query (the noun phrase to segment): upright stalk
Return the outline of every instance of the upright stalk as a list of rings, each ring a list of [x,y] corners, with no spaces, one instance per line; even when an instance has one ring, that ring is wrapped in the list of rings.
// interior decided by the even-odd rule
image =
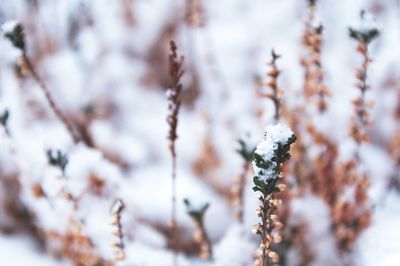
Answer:
[[[74,128],[60,109],[57,105],[49,89],[44,81],[40,77],[28,56],[26,51],[26,47],[24,31],[23,26],[18,22],[14,21],[10,21],[3,25],[4,36],[11,42],[14,47],[21,51],[20,63],[21,67],[27,69],[34,79],[38,84],[40,88],[43,92],[48,103],[49,103],[50,107],[56,115],[59,120],[64,124],[72,138],[75,143],[79,142],[80,138],[75,132]]]
[[[174,41],[170,41],[169,70],[169,74],[171,78],[171,87],[167,91],[168,108],[168,112],[167,121],[169,125],[168,137],[169,143],[169,149],[171,154],[172,160],[172,171],[171,175],[172,179],[172,195],[171,199],[172,203],[171,214],[171,245],[174,251],[173,261],[173,265],[177,265],[176,242],[177,225],[176,212],[176,147],[175,147],[177,136],[178,115],[180,108],[180,95],[182,87],[180,80],[184,72],[182,69],[183,60],[182,56],[178,58],[177,47]]]

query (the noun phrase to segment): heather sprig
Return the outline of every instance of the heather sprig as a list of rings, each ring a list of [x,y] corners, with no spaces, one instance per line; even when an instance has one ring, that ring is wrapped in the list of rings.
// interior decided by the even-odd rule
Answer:
[[[177,265],[176,258],[176,229],[177,225],[176,212],[176,150],[175,146],[177,137],[178,116],[180,108],[181,103],[180,98],[180,94],[182,90],[181,78],[184,72],[182,68],[183,62],[183,56],[178,57],[177,51],[177,47],[174,41],[170,41],[169,69],[169,73],[171,80],[171,85],[167,92],[168,108],[168,112],[167,121],[169,125],[168,137],[169,143],[169,148],[172,158],[172,171],[171,175],[172,179],[172,197],[171,220],[171,244],[174,249],[173,265]]]
[[[212,246],[207,232],[204,225],[204,216],[210,205],[209,203],[205,203],[198,206],[195,206],[190,200],[186,198],[184,202],[186,209],[187,214],[191,217],[194,223],[195,227],[194,239],[196,243],[198,243],[200,247],[200,257],[207,260],[212,258]]]
[[[8,39],[9,39],[13,46],[19,49],[24,53],[25,51],[25,42],[24,31],[22,26],[19,22],[15,21],[10,21],[3,24],[2,28],[4,32],[4,36]]]
[[[351,135],[359,146],[362,142],[368,141],[368,137],[366,133],[366,126],[372,123],[369,112],[372,104],[366,102],[366,91],[370,88],[367,82],[369,65],[372,61],[369,55],[369,46],[370,42],[379,36],[379,31],[377,25],[370,14],[368,14],[364,11],[361,11],[360,16],[360,21],[358,26],[349,28],[350,37],[351,37],[358,41],[357,52],[363,57],[363,61],[360,67],[356,71],[356,80],[357,78],[356,86],[360,91],[360,96],[352,101],[355,109],[355,115],[352,120],[350,131]]]
[[[125,255],[124,236],[122,230],[122,226],[121,217],[122,213],[125,208],[125,205],[121,199],[117,199],[114,203],[111,210],[111,213],[113,217],[112,225],[115,229],[114,233],[112,234],[117,237],[117,241],[113,244],[113,248],[115,249],[115,259],[119,261],[125,259]]]
[[[4,128],[5,132],[8,136],[10,135],[9,131],[8,126],[7,124],[10,116],[10,113],[8,109],[4,110],[2,114],[0,116],[0,123],[3,128]]]
[[[261,222],[255,225],[254,232],[260,236],[261,240],[260,248],[261,252],[259,259],[256,261],[256,265],[267,266],[269,259],[274,263],[279,263],[279,255],[268,248],[271,242],[279,243],[282,239],[278,231],[283,227],[282,223],[277,220],[278,216],[275,214],[281,202],[280,200],[275,198],[274,194],[283,190],[285,186],[279,183],[280,176],[283,163],[291,157],[289,153],[291,145],[295,142],[296,137],[292,131],[286,126],[279,124],[276,125],[267,127],[264,138],[258,145],[254,153],[253,167],[255,174],[253,179],[254,185],[253,190],[262,194],[259,198],[260,206],[257,210],[257,214],[261,218]]]
[[[368,13],[364,10],[363,9],[360,13],[360,21],[359,25],[355,26],[350,26],[349,29],[349,33],[350,37],[355,39],[367,45],[372,41],[377,38],[380,34],[380,32],[376,23],[372,15]]]
[[[253,190],[258,191],[265,195],[272,193],[276,189],[273,184],[279,179],[279,176],[283,163],[290,158],[289,149],[290,151],[290,145],[294,143],[296,139],[296,137],[288,127],[280,124],[267,127],[264,140],[259,143],[254,153],[253,168],[256,174],[253,179],[254,185]]]
[[[271,89],[271,93],[266,94],[265,96],[269,98],[273,102],[275,110],[274,115],[275,122],[278,122],[280,117],[280,109],[281,101],[280,96],[282,89],[278,87],[278,78],[281,72],[278,67],[277,65],[277,61],[281,56],[276,53],[274,49],[271,52],[271,59],[269,63],[267,64],[269,64],[271,68],[267,73],[267,75],[270,79],[267,85]]]
[[[68,155],[59,150],[56,151],[52,150],[48,150],[47,153],[48,163],[53,166],[59,168],[63,173],[64,174],[66,166],[67,166],[68,162]]]
[[[302,39],[302,43],[305,49],[305,53],[301,60],[301,63],[304,68],[304,83],[303,88],[306,99],[310,99],[317,104],[316,105],[320,113],[322,113],[327,109],[328,105],[327,99],[330,95],[330,91],[324,80],[325,76],[321,58],[321,51],[324,39],[323,38],[323,32],[324,28],[322,24],[317,22],[315,18],[316,8],[316,1],[309,1],[307,22],[306,20]]]
[[[175,146],[175,142],[177,138],[178,115],[180,108],[181,103],[180,98],[180,94],[182,90],[181,78],[184,72],[182,68],[183,60],[183,56],[178,58],[177,47],[174,41],[171,41],[170,44],[169,67],[169,73],[171,80],[171,86],[167,89],[168,111],[167,121],[170,127],[168,132],[169,148],[173,156],[176,156]]]
[[[76,131],[74,127],[61,110],[56,103],[49,89],[46,84],[43,80],[39,75],[32,62],[27,54],[24,30],[22,24],[16,21],[10,21],[3,24],[2,29],[5,37],[10,41],[13,46],[21,51],[20,63],[21,67],[26,68],[37,83],[43,92],[50,107],[57,117],[65,126],[72,138],[75,143],[79,142],[81,138]]]

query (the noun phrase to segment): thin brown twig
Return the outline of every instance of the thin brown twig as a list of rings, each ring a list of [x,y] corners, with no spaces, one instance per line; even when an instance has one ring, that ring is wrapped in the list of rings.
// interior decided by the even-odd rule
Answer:
[[[28,70],[31,74],[33,78],[38,84],[40,88],[43,92],[49,105],[52,110],[63,124],[64,124],[72,138],[75,143],[77,143],[80,141],[80,137],[77,134],[69,120],[66,117],[57,105],[49,89],[46,84],[43,80],[38,74],[33,65],[31,61],[27,55],[25,51],[23,51],[22,56],[22,65],[26,66]]]
[[[112,207],[111,214],[113,215],[114,219],[111,224],[115,227],[114,235],[117,237],[118,241],[113,244],[113,246],[115,250],[115,259],[118,260],[124,260],[125,258],[125,253],[124,236],[122,230],[122,228],[121,215],[125,207],[124,203],[121,199],[117,199],[119,200],[116,200]]]

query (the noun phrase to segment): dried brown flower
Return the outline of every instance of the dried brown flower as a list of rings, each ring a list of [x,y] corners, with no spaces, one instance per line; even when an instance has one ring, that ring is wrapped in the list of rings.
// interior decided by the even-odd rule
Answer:
[[[177,51],[177,47],[174,41],[170,41],[169,69],[169,73],[171,80],[171,87],[167,90],[168,110],[169,112],[167,117],[167,121],[169,125],[168,139],[169,141],[169,148],[172,158],[172,198],[171,221],[171,243],[175,251],[176,242],[175,244],[177,223],[176,218],[176,152],[175,145],[177,137],[178,114],[179,112],[181,103],[180,98],[180,94],[182,90],[181,79],[184,72],[182,68],[183,60],[183,56],[178,57]],[[173,264],[176,265],[176,253],[174,253],[174,260]]]

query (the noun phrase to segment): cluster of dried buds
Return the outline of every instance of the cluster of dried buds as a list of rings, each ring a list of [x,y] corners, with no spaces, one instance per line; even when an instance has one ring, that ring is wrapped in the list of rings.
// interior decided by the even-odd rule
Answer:
[[[72,261],[74,265],[100,265],[109,266],[113,265],[112,262],[106,260],[101,257],[95,247],[91,238],[84,234],[83,226],[82,222],[71,218],[69,222],[68,227],[67,233],[61,234],[56,231],[46,231],[45,235],[48,241],[59,242],[60,246],[56,246],[56,250],[53,251],[59,255],[60,252],[64,256]]]
[[[371,16],[362,11],[360,18],[360,25],[349,28],[350,37],[358,41],[357,50],[362,56],[363,60],[361,67],[355,71],[357,80],[356,86],[360,91],[360,97],[353,101],[355,108],[355,115],[353,118],[350,131],[352,137],[357,145],[356,152],[353,159],[342,165],[338,170],[337,174],[341,180],[345,181],[348,188],[354,188],[352,198],[344,197],[338,197],[332,211],[333,226],[338,247],[340,251],[345,253],[351,251],[355,240],[366,227],[370,224],[371,216],[371,210],[369,205],[367,191],[370,184],[369,178],[367,173],[362,167],[359,153],[360,145],[368,140],[365,127],[371,123],[368,110],[372,106],[365,99],[365,94],[369,87],[367,83],[367,72],[370,61],[368,50],[368,46],[370,42],[379,36],[379,31]],[[346,191],[341,191],[342,195]]]
[[[278,87],[278,78],[281,72],[278,68],[277,65],[277,61],[281,56],[277,54],[273,49],[271,52],[271,59],[268,63],[268,64],[271,68],[266,74],[269,79],[269,80],[266,85],[270,90],[270,91],[266,93],[261,92],[258,94],[262,97],[270,98],[274,105],[274,119],[276,122],[279,121],[280,116],[280,112],[281,102],[280,96],[282,92],[282,89]]]
[[[337,170],[338,148],[335,142],[330,139],[323,133],[318,131],[315,126],[309,123],[307,130],[315,144],[319,149],[318,155],[313,158],[313,165],[314,165],[312,178],[310,178],[310,183],[312,191],[326,201],[328,205],[332,206],[336,202],[338,193],[345,184],[339,177],[336,172]]]
[[[273,213],[276,213],[278,208],[281,204],[280,200],[274,198],[273,195],[261,196],[259,198],[260,203],[260,207],[256,210],[258,215],[263,221],[253,226],[252,232],[261,236],[262,240],[263,240],[259,247],[261,251],[261,257],[256,260],[255,265],[260,266],[266,266],[269,259],[274,263],[279,263],[279,256],[277,252],[271,250],[270,247],[271,243],[279,243],[283,240],[279,231],[283,228],[283,224],[278,220],[278,216]]]
[[[308,9],[309,15],[305,25],[304,33],[302,38],[302,42],[306,50],[306,55],[302,58],[301,63],[305,70],[304,89],[304,93],[307,99],[311,99],[316,101],[317,107],[320,112],[326,111],[327,105],[327,100],[326,98],[330,96],[330,92],[324,81],[324,73],[321,61],[321,48],[323,40],[322,36],[323,30],[323,25],[314,25],[315,15],[316,1],[309,1],[309,5]]]
[[[367,103],[365,97],[366,92],[369,88],[367,81],[367,73],[369,65],[371,61],[369,54],[368,47],[371,42],[379,36],[379,31],[372,17],[364,11],[361,11],[360,16],[360,25],[349,28],[349,36],[357,41],[357,52],[362,56],[363,60],[360,68],[356,69],[356,75],[357,81],[355,85],[360,91],[360,96],[353,101],[355,109],[355,117],[353,117],[350,132],[355,141],[359,144],[368,140],[365,127],[372,123],[369,113],[369,109],[372,107],[372,103]]]
[[[167,90],[166,94],[168,103],[168,112],[167,121],[169,125],[168,139],[169,141],[169,148],[173,156],[176,156],[175,146],[175,142],[178,136],[177,135],[178,115],[181,103],[180,100],[180,94],[182,90],[182,86],[180,82],[182,76],[184,72],[182,69],[183,57],[178,58],[177,47],[174,41],[170,41],[170,45],[169,66],[169,74],[171,78],[171,86]]]
[[[331,213],[334,236],[335,237],[338,249],[342,254],[350,252],[356,239],[365,228],[367,228],[370,223],[371,215],[371,211],[368,205],[368,199],[367,190],[369,186],[369,179],[366,173],[362,174],[359,173],[359,162],[353,159],[339,165],[339,166],[335,173],[335,185],[336,193],[331,199],[332,201],[328,203],[331,209]],[[350,188],[354,188],[353,198],[348,198],[348,196],[344,196],[346,192]]]

